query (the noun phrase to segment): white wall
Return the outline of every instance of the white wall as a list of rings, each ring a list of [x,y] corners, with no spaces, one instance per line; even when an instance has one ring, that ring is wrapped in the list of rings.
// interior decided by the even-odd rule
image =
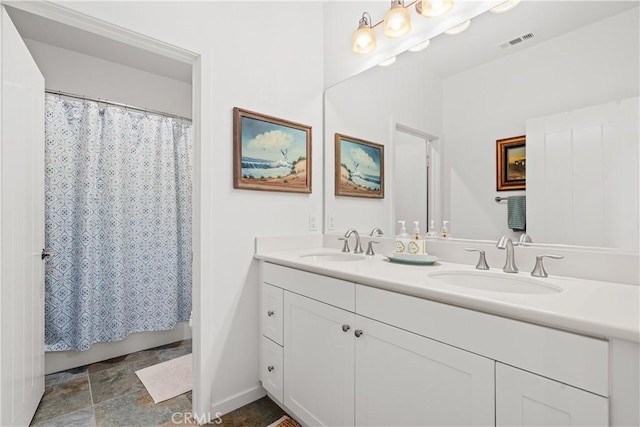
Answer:
[[[192,89],[190,84],[109,61],[25,38],[28,48],[45,78],[46,89],[56,90],[89,97],[99,98],[143,108],[148,108],[185,117],[191,117],[192,97]]]
[[[639,95],[639,57],[638,8],[634,9],[448,78],[444,80],[443,128],[444,132],[444,218],[450,217],[452,237],[495,240],[508,232],[506,222],[506,203],[495,203],[494,197],[518,194],[511,192],[496,192],[495,175],[495,140],[525,134],[525,123],[527,119]]]
[[[197,220],[194,243],[197,247],[194,261],[195,289],[195,311],[199,318],[194,326],[194,356],[201,362],[201,392],[194,395],[196,409],[200,411],[230,410],[259,396],[258,367],[259,333],[258,308],[258,265],[253,256],[255,235],[304,234],[309,232],[309,215],[322,216],[322,139],[323,44],[322,4],[315,2],[262,3],[256,2],[65,2],[65,6],[201,55],[197,68],[201,74],[193,83],[201,85],[194,101],[202,107],[193,117],[201,124],[200,145],[195,151],[196,163]],[[232,110],[234,105],[313,126],[313,193],[309,195],[235,190],[232,186]]]
[[[395,122],[430,135],[440,135],[442,123],[442,78],[430,72],[415,72],[409,57],[402,56],[390,67],[375,67],[349,79],[327,90],[325,94],[325,222],[328,231],[343,233],[349,228],[355,228],[361,233],[368,233],[374,227],[381,227],[387,235],[396,234],[393,218],[393,198],[394,156],[393,138]],[[385,199],[375,199],[335,196],[334,185],[334,136],[335,132],[385,145]]]

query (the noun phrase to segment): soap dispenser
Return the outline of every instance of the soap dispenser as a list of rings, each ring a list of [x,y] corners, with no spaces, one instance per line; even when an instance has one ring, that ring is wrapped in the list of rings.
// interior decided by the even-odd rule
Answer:
[[[428,233],[426,235],[427,238],[437,238],[438,236],[435,225],[435,220],[431,219],[433,220],[430,220],[430,224]]]
[[[408,250],[408,245],[411,240],[411,236],[407,232],[405,224],[405,221],[397,221],[401,226],[400,232],[396,238],[396,253],[406,253]]]
[[[441,236],[443,239],[447,239],[449,236],[448,227],[449,221],[444,220],[443,223],[441,230]]]
[[[419,225],[419,221],[415,221],[413,222],[414,224],[413,237],[415,240],[419,240],[420,238],[420,232]]]

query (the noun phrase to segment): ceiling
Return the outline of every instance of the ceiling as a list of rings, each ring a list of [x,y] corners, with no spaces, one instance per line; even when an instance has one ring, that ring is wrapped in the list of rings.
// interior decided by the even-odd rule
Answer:
[[[523,0],[517,7],[510,11],[502,14],[485,13],[474,18],[468,30],[458,35],[450,36],[442,34],[434,38],[427,49],[418,53],[405,52],[397,60],[418,57],[423,66],[443,77],[447,77],[529,47],[633,8],[638,8],[639,1],[549,1]],[[529,33],[533,33],[535,37],[506,48],[500,48],[504,43]]]
[[[22,37],[91,56],[148,72],[188,83],[192,81],[191,65],[139,48],[105,37],[14,8],[7,7],[10,16]]]

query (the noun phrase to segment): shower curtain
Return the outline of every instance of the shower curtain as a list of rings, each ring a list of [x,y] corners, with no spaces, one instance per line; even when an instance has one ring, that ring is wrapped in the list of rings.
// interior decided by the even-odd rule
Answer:
[[[175,327],[178,322],[188,320],[191,309],[192,261],[192,150],[191,125],[175,119],[131,111],[120,107],[109,106],[101,108],[96,102],[67,100],[47,94],[45,111],[45,239],[47,248],[53,252],[45,278],[45,338],[47,351],[86,350],[94,343],[120,340],[135,332],[167,330]]]

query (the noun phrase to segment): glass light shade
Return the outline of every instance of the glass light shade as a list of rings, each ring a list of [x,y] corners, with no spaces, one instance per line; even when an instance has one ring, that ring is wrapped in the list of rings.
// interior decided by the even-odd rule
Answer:
[[[419,52],[426,49],[429,45],[430,44],[430,40],[426,40],[409,49],[407,49],[411,52]]]
[[[365,25],[361,25],[352,35],[352,48],[353,52],[358,53],[364,54],[369,53],[375,50],[377,46],[375,31],[370,27]]]
[[[471,20],[467,20],[463,22],[453,27],[452,27],[446,31],[444,33],[448,35],[454,35],[459,34],[466,30],[470,26]]]
[[[390,58],[379,63],[378,65],[384,67],[389,66],[395,63],[397,58],[398,57],[394,56]]]
[[[408,33],[411,29],[410,16],[409,12],[405,7],[400,4],[394,3],[390,9],[385,15],[383,23],[385,36],[393,38],[400,37]]]
[[[454,4],[453,0],[421,0],[416,5],[416,9],[418,13],[425,17],[430,18],[440,17],[448,12],[452,9]]]
[[[512,9],[519,4],[521,0],[506,0],[488,11],[495,13],[503,13]]]

